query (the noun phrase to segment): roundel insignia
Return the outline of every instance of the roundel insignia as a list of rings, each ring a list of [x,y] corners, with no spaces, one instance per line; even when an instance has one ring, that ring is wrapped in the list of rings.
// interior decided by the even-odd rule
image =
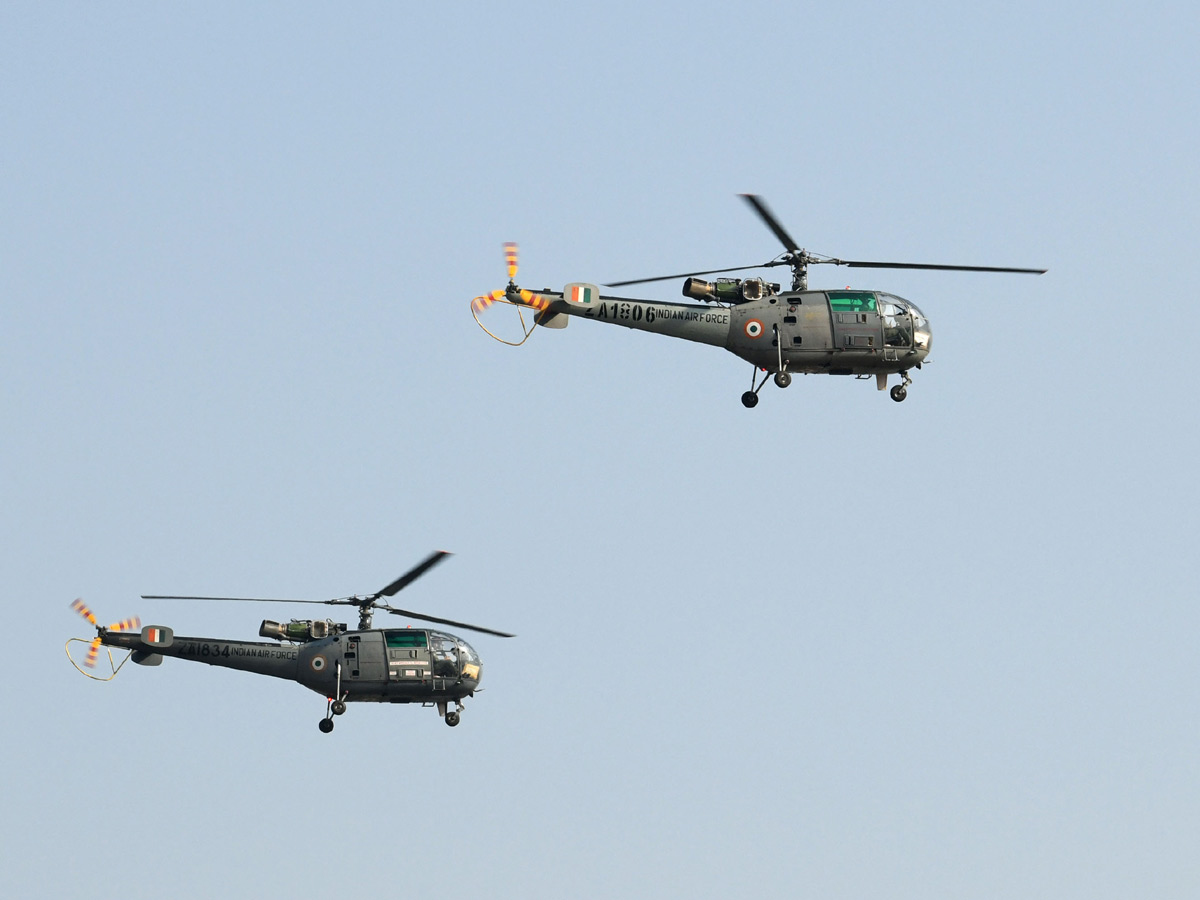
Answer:
[[[324,656],[320,655],[315,655],[310,664],[313,670],[317,672],[323,671],[326,666],[327,662]]]
[[[757,319],[751,319],[746,322],[744,329],[745,334],[752,339],[756,339],[762,335],[764,328],[763,323]]]

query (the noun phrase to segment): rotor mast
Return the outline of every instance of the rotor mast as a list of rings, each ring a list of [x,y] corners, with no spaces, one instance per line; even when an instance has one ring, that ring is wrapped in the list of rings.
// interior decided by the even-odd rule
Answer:
[[[790,266],[793,276],[792,291],[807,291],[807,267],[810,261],[809,255],[803,250],[798,254],[788,253],[783,262]]]
[[[359,619],[358,631],[364,631],[369,630],[372,626],[373,613],[375,605],[374,598],[365,598],[361,600],[355,598],[350,601],[358,607]]]

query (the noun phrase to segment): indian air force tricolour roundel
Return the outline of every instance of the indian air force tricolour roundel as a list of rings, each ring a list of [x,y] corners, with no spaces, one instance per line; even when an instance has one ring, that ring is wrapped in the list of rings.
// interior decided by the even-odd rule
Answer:
[[[600,298],[598,285],[583,283],[572,283],[565,285],[563,293],[565,299],[572,304],[581,305],[592,305]]]
[[[140,637],[142,642],[147,645],[153,647],[167,647],[171,645],[173,641],[173,630],[165,626],[147,626],[142,629]]]
[[[756,339],[762,335],[764,329],[761,321],[757,319],[751,319],[746,322],[744,328],[745,334],[752,339]]]

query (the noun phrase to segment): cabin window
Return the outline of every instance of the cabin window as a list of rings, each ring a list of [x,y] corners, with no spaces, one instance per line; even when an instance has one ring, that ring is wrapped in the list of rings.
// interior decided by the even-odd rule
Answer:
[[[832,291],[828,293],[831,310],[836,311],[876,311],[876,296],[874,292],[864,291]]]
[[[407,630],[390,630],[385,632],[386,644],[388,648],[411,648],[416,647],[423,648],[427,646],[427,639],[425,631],[405,629]]]

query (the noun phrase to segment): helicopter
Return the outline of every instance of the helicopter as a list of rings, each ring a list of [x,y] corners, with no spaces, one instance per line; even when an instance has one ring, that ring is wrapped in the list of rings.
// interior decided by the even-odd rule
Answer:
[[[345,713],[349,702],[418,703],[435,706],[448,727],[459,725],[464,699],[478,691],[483,666],[477,653],[463,638],[437,630],[421,628],[371,628],[375,610],[506,638],[513,634],[393,607],[381,599],[390,598],[451,554],[438,550],[377,593],[321,601],[256,598],[141,595],[146,600],[217,600],[241,602],[304,603],[357,607],[359,618],[357,630],[329,620],[263,621],[258,634],[274,642],[261,642],[177,636],[170,627],[156,625],[142,626],[137,617],[105,626],[99,625],[93,612],[79,598],[70,605],[98,630],[94,639],[71,638],[66,645],[68,658],[82,674],[99,681],[111,681],[128,659],[143,666],[158,666],[166,656],[295,681],[327,698],[326,715],[318,722],[321,733],[332,732],[335,717]],[[112,674],[106,677],[92,674],[102,646],[107,647]],[[71,653],[72,643],[90,644],[81,668]],[[117,664],[110,648],[129,650],[129,654]]]
[[[750,389],[741,395],[743,406],[754,408],[768,376],[782,389],[791,385],[793,373],[851,375],[864,379],[875,375],[878,391],[886,390],[889,376],[899,374],[900,381],[891,388],[890,399],[902,403],[912,382],[909,371],[921,368],[931,349],[930,319],[913,302],[878,290],[809,290],[806,271],[810,265],[827,264],[857,268],[904,269],[1044,274],[1046,269],[845,260],[811,253],[800,247],[757,194],[741,195],[783,245],[786,251],[764,264],[716,269],[608,283],[604,287],[618,287],[684,278],[682,295],[712,306],[603,295],[598,285],[581,282],[567,284],[562,292],[526,290],[515,284],[519,256],[515,242],[505,244],[509,282],[506,287],[472,299],[471,310],[476,322],[494,339],[516,347],[524,343],[537,327],[564,328],[571,317],[581,317],[690,341],[720,346],[754,365]],[[527,326],[521,314],[523,337],[517,342],[498,337],[483,324],[478,315],[497,302],[532,311],[533,323]],[[711,282],[698,277],[779,266],[788,266],[793,274],[790,291],[762,278],[719,278]]]

